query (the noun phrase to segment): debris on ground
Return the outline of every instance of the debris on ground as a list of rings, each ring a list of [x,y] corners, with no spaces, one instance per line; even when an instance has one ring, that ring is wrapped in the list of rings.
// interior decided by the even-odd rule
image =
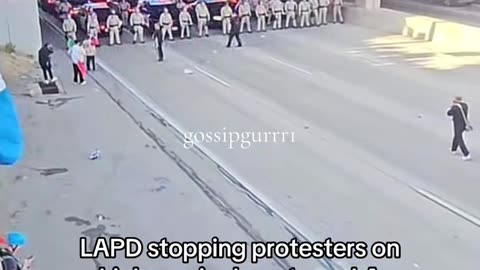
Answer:
[[[91,160],[95,160],[99,159],[101,154],[100,150],[97,149],[93,152],[92,152],[89,158]]]
[[[184,73],[188,75],[194,74],[193,73],[193,71],[189,69],[184,69]]]
[[[68,171],[68,169],[64,168],[50,168],[42,169],[32,168],[32,170],[34,170],[38,172],[43,176],[51,176],[51,175],[67,173]]]

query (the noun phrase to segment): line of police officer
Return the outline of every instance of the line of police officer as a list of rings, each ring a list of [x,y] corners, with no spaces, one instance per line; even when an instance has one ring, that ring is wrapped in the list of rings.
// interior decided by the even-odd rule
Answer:
[[[286,16],[285,28],[289,28],[292,22],[293,27],[297,27],[297,15],[300,19],[300,27],[310,27],[311,23],[318,26],[327,24],[328,7],[332,4],[333,18],[333,23],[344,22],[342,11],[343,0],[301,0],[298,4],[293,0],[288,0],[284,3],[280,0],[260,0],[254,9],[257,20],[257,32],[266,31],[266,25],[271,23],[273,16],[273,30],[282,29],[282,15]],[[134,45],[137,41],[144,44],[144,27],[149,27],[149,20],[142,12],[142,7],[138,6],[130,16],[129,14],[130,4],[124,0],[120,2],[121,18],[117,15],[115,10],[111,9],[111,14],[107,17],[106,24],[106,29],[109,33],[109,45],[117,44],[121,45],[120,34],[120,29],[124,26],[122,21],[128,21],[134,35],[133,40]],[[207,6],[203,0],[195,5],[195,11],[197,18],[198,34],[200,37],[209,35],[208,23],[211,19],[210,13]],[[240,32],[244,32],[245,27],[248,32],[252,32],[251,25],[252,9],[248,0],[241,0],[237,6],[240,19]],[[190,28],[193,24],[191,16],[185,4],[177,6],[182,10],[179,14],[180,38],[191,38],[190,32]],[[173,40],[173,19],[167,7],[163,11],[159,18],[159,23],[162,27],[162,39],[164,40],[167,34],[170,40]],[[220,11],[220,15],[222,23],[222,31],[224,35],[229,34],[231,30],[231,19],[235,14],[227,1]],[[88,36],[98,38],[100,27],[97,16],[93,9],[88,9],[87,26]],[[66,40],[69,37],[76,41],[77,25],[70,15],[67,15],[63,22],[63,29]]]
[[[342,12],[343,0],[301,0],[298,4],[293,0],[288,0],[284,3],[280,0],[262,0],[252,9],[248,0],[241,0],[238,7],[238,14],[240,17],[240,32],[244,32],[245,27],[250,34],[252,32],[251,25],[252,10],[254,10],[257,20],[257,31],[262,32],[266,31],[266,25],[270,25],[273,17],[274,20],[273,25],[274,30],[282,28],[282,17],[286,14],[286,19],[285,28],[289,28],[292,21],[293,27],[297,27],[297,15],[300,19],[300,27],[310,26],[311,22],[318,26],[327,24],[328,7],[332,4],[333,18],[333,22],[336,23],[338,22],[343,23],[344,21]],[[233,15],[233,11],[227,2],[221,9],[222,29],[223,34],[229,34],[231,27],[231,19]]]

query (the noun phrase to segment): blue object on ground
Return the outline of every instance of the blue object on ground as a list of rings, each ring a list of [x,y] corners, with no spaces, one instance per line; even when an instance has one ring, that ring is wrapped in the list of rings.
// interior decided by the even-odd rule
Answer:
[[[21,158],[24,148],[24,143],[20,125],[14,101],[8,89],[0,89],[0,165],[13,165]],[[0,88],[4,84],[4,82],[0,82]],[[0,81],[2,81],[2,78],[0,74]]]
[[[18,232],[11,232],[7,234],[8,244],[13,247],[21,247],[25,246],[27,242],[26,238],[22,233]]]

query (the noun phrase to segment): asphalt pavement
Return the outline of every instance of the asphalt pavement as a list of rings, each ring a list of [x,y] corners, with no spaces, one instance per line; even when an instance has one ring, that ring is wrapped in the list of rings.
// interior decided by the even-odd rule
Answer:
[[[472,107],[471,118],[476,127],[476,108],[480,106],[480,96],[471,85],[478,85],[478,67],[465,65],[449,70],[442,70],[411,58],[429,58],[435,62],[436,52],[428,52],[413,54],[401,49],[401,43],[415,43],[395,37],[385,37],[381,32],[348,24],[306,29],[294,29],[242,35],[244,48],[225,48],[226,38],[218,35],[205,38],[165,43],[166,61],[158,63],[152,43],[134,46],[128,43],[130,36],[125,36],[125,45],[100,48],[99,57],[104,68],[139,96],[183,129],[194,132],[221,131],[226,128],[230,131],[295,132],[295,143],[253,143],[249,149],[230,149],[226,143],[202,143],[208,155],[278,212],[286,222],[299,230],[310,240],[322,240],[328,237],[344,241],[398,241],[402,246],[402,258],[392,260],[368,258],[364,260],[338,260],[343,266],[357,265],[365,269],[372,265],[385,269],[477,269],[480,238],[478,219],[480,210],[478,196],[480,168],[476,152],[480,150],[479,136],[475,133],[469,134],[467,142],[474,158],[468,163],[450,154],[451,121],[445,114],[453,96],[462,94]],[[395,52],[372,46],[371,41],[383,39],[397,45]],[[45,25],[44,38],[61,44],[61,37]]]

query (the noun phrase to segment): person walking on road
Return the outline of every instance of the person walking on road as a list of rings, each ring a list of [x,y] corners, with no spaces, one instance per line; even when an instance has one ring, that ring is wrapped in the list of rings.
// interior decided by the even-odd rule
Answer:
[[[154,45],[158,52],[158,61],[163,61],[164,57],[162,45],[163,45],[163,35],[160,23],[159,22],[154,24],[154,32],[152,36],[152,38],[154,41]]]
[[[84,68],[85,62],[86,53],[79,40],[77,40],[74,45],[69,51],[70,58],[72,62],[74,74],[74,83],[76,83],[82,85],[86,84],[85,79],[83,75],[82,68]]]
[[[93,38],[91,38],[84,41],[83,46],[84,49],[86,54],[86,62],[87,70],[89,71],[93,70],[94,72],[96,69],[95,58],[96,52],[96,48],[95,43]]]
[[[238,16],[234,15],[234,16],[232,19],[232,24],[231,22],[232,27],[230,32],[228,42],[226,47],[230,49],[231,45],[234,36],[237,42],[237,47],[242,47],[242,43],[240,37],[240,20]]]
[[[471,156],[469,151],[464,141],[463,135],[464,131],[470,131],[473,129],[469,123],[468,118],[468,110],[469,108],[467,104],[463,101],[462,97],[455,97],[452,106],[448,109],[447,114],[448,116],[452,117],[453,123],[454,135],[451,148],[452,154],[456,154],[458,148],[459,146],[463,154],[463,160],[470,160]]]
[[[44,79],[47,84],[48,84],[57,80],[53,75],[52,68],[51,60],[51,56],[53,53],[53,47],[51,44],[47,43],[39,50],[38,54],[38,58],[39,64],[43,72]]]

